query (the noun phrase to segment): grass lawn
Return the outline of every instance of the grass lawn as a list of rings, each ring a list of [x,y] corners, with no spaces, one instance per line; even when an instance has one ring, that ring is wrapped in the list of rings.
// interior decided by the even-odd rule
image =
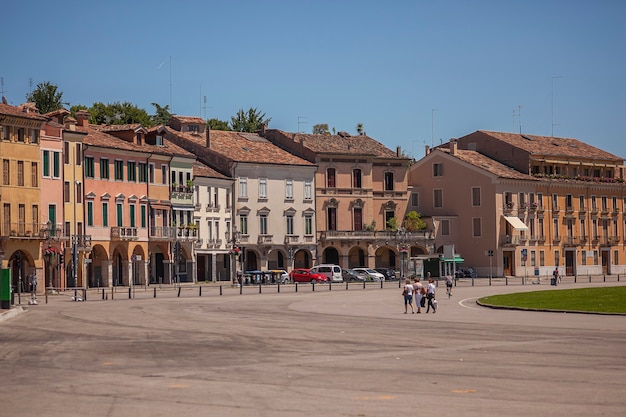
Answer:
[[[572,311],[606,313],[619,313],[626,314],[626,286],[617,286],[615,287],[587,288],[560,290],[549,290],[519,293],[489,296],[478,299],[479,303],[487,306],[545,310]]]

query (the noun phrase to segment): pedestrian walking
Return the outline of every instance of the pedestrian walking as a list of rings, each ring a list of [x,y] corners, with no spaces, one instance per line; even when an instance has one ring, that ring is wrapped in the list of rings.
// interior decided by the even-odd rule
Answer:
[[[436,313],[436,305],[434,304],[435,296],[435,285],[432,279],[429,279],[429,283],[428,283],[426,291],[427,305],[427,309],[426,313],[429,313],[432,306],[433,312],[434,313]]]
[[[410,279],[406,279],[404,288],[402,293],[404,298],[404,307],[405,309],[404,314],[407,314],[408,310],[408,306],[410,306],[413,314],[415,313],[414,308],[412,303],[413,297],[413,293],[414,289],[412,285],[411,284]]]
[[[450,297],[452,294],[453,280],[451,275],[447,275],[446,278],[446,287],[448,296]]]
[[[419,277],[415,277],[414,280],[413,286],[414,292],[415,306],[417,307],[417,314],[421,314],[421,307],[423,295],[423,286],[420,281]]]

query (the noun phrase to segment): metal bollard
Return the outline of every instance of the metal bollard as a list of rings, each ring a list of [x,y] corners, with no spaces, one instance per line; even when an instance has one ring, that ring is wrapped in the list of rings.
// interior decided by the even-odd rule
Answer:
[[[280,293],[280,282],[278,282],[277,285],[277,293]]]
[[[349,284],[346,280],[346,292],[349,288]]]
[[[201,298],[202,294],[202,288],[203,287],[199,286],[199,295]]]
[[[153,298],[156,298],[157,293],[156,289],[157,290],[155,286],[153,293]]]
[[[383,286],[384,282],[382,279],[380,282],[380,288],[383,289]]]
[[[366,283],[364,279],[363,284],[363,289],[367,288],[366,287]]]
[[[312,282],[312,292],[315,292],[315,282]]]
[[[177,297],[180,297],[182,287],[178,287],[178,292]]]
[[[263,293],[262,292],[262,287],[260,283],[259,285],[259,294]]]
[[[128,298],[131,299],[132,297],[132,292],[131,294],[132,289],[130,286],[128,289]]]
[[[105,290],[103,287],[102,292],[102,300],[105,300]]]
[[[220,296],[223,295],[222,288],[221,284],[219,287]]]
[[[328,282],[329,286],[329,291],[332,291],[332,284],[329,280],[329,284]]]
[[[295,286],[295,291],[297,294],[298,290],[298,284],[296,281]]]
[[[87,290],[85,289],[82,290],[83,294],[83,301],[87,301]]]

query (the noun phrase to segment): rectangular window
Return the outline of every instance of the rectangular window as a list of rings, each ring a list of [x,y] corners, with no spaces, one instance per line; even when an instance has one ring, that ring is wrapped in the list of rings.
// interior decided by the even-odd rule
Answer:
[[[66,141],[65,143],[64,141],[64,150],[63,154],[64,158],[64,164],[66,164],[66,165],[70,163],[69,153],[69,149],[70,143]]]
[[[82,187],[82,183],[78,182],[76,184],[76,203],[80,204],[84,201],[82,201],[83,196]]]
[[[60,176],[60,153],[58,152],[53,152],[53,177],[55,178],[59,178]]]
[[[266,199],[267,197],[267,179],[265,178],[259,178],[259,198],[262,199]]]
[[[240,178],[239,181],[239,198],[247,198],[247,178]]]
[[[313,221],[312,216],[308,216],[307,214],[304,219],[305,229],[304,234],[307,235],[312,235],[313,233]]]
[[[108,227],[108,204],[107,202],[103,202],[102,205],[102,226],[104,227]]]
[[[353,188],[362,188],[362,180],[361,169],[353,169]]]
[[[44,150],[43,153],[42,157],[43,165],[43,176],[46,177],[50,177],[50,151]]]
[[[94,178],[95,176],[94,168],[95,164],[94,159],[93,157],[85,157],[85,176],[88,178]]]
[[[411,206],[417,208],[419,208],[419,193],[412,193],[411,196]]]
[[[128,161],[127,164],[127,177],[129,182],[135,182],[136,180],[136,163],[132,161]]]
[[[6,159],[3,159],[3,185],[10,185],[10,160]]]
[[[385,191],[393,191],[394,189],[394,173],[392,172],[385,172],[384,175],[384,183]]]
[[[336,180],[335,175],[336,172],[334,168],[328,168],[327,171],[327,187],[330,188],[335,188],[336,184]]]
[[[24,128],[17,128],[17,141],[20,142],[24,142],[25,132],[24,133]]]
[[[311,180],[305,180],[304,185],[304,199],[307,200],[311,200],[312,198],[312,185]]]
[[[130,212],[129,217],[130,215],[130,227],[136,227],[136,205],[134,204],[130,204],[129,206]]]
[[[286,216],[286,233],[289,235],[293,235],[294,233],[294,219],[293,215],[290,215]]]
[[[3,126],[2,129],[2,139],[7,141],[10,140],[10,135],[11,127],[9,126]]]
[[[17,185],[20,186],[24,186],[24,162],[22,161],[17,161]]]
[[[267,215],[263,214],[259,216],[259,234],[264,235],[268,234],[268,220]]]
[[[32,162],[31,165],[31,183],[32,187],[38,187],[38,163],[36,162]]]
[[[248,235],[248,216],[244,214],[245,215],[240,215],[240,233],[243,235]]]
[[[530,266],[534,267],[535,265],[536,267],[536,252],[535,250],[531,250],[530,253]]]
[[[123,181],[123,161],[119,160],[115,160],[114,164],[115,170],[114,174],[115,176],[115,180],[119,181]]]
[[[39,129],[31,129],[31,139],[30,137],[31,143],[36,144],[39,142],[39,137],[40,133]]]
[[[291,179],[287,179],[286,181],[285,198],[288,200],[292,200],[293,198],[293,180]]]
[[[70,201],[70,183],[69,181],[65,181],[64,184],[63,192],[64,196],[64,201],[65,203],[69,203]]]
[[[51,224],[56,225],[56,205],[52,204],[51,203],[48,207],[48,220],[49,220]]]
[[[441,235],[444,236],[449,236],[450,234],[450,224],[449,220],[443,219],[445,220],[441,220],[440,224],[441,228]]]
[[[481,191],[480,187],[472,187],[472,206],[477,207],[481,205],[481,195],[480,191]]]
[[[570,211],[573,210],[573,196],[570,194],[566,194],[565,199],[566,200],[565,202],[566,210]]]
[[[100,158],[100,178],[103,179],[110,179],[109,162],[108,158]]]
[[[434,163],[433,166],[433,175],[434,177],[438,177],[443,175],[443,164],[441,163]]]
[[[161,181],[163,185],[167,185],[167,177],[168,179],[167,170],[167,165],[161,165],[161,174],[162,176]]]
[[[140,162],[139,164],[138,162],[138,181],[141,183],[147,183],[148,181],[148,175],[147,164],[145,163]]]
[[[219,207],[219,200],[218,195],[219,197],[218,189],[219,191],[218,187],[214,187],[213,190],[213,199],[214,207]]]
[[[327,210],[327,230],[329,230],[333,231],[337,230],[337,209],[334,207],[328,207]]]
[[[147,209],[146,205],[142,204],[141,206],[140,204],[140,209],[141,213],[140,214],[141,218],[141,222],[140,224],[142,228],[145,228],[147,224],[147,219],[146,217],[147,213]]]
[[[481,218],[474,218],[472,219],[473,229],[473,237],[481,237],[482,235],[482,231]]]
[[[32,220],[33,226],[34,228],[38,228],[39,221],[39,212],[38,205],[32,205]]]
[[[82,144],[80,143],[76,143],[76,165],[80,166],[82,163],[83,156],[82,155]]]
[[[433,190],[433,204],[434,208],[442,208],[443,206],[443,190],[441,189],[437,189]]]
[[[153,184],[155,181],[155,165],[154,163],[150,163],[149,166],[149,172],[148,177],[149,183]]]
[[[87,204],[87,226],[93,226],[93,203],[92,201],[88,201]]]
[[[123,204],[119,203],[117,203],[116,206],[116,218],[118,228],[123,226]]]

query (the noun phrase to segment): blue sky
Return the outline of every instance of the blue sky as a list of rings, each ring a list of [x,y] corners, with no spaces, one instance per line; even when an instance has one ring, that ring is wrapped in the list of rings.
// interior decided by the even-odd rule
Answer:
[[[426,146],[481,130],[503,131],[577,138],[626,159],[623,119],[626,115],[626,2],[613,0],[585,1],[370,1],[366,0],[266,1],[65,1],[54,3],[36,0],[7,3],[0,28],[1,77],[4,81],[4,94],[13,105],[23,103],[31,85],[48,81],[58,86],[66,103],[79,104],[130,102],[154,114],[153,102],[170,106],[174,113],[227,120],[240,109],[257,108],[271,118],[270,128],[310,132],[314,124],[327,123],[331,129],[356,133],[357,123],[363,123],[366,133],[392,149],[401,146],[409,156],[422,157]]]

